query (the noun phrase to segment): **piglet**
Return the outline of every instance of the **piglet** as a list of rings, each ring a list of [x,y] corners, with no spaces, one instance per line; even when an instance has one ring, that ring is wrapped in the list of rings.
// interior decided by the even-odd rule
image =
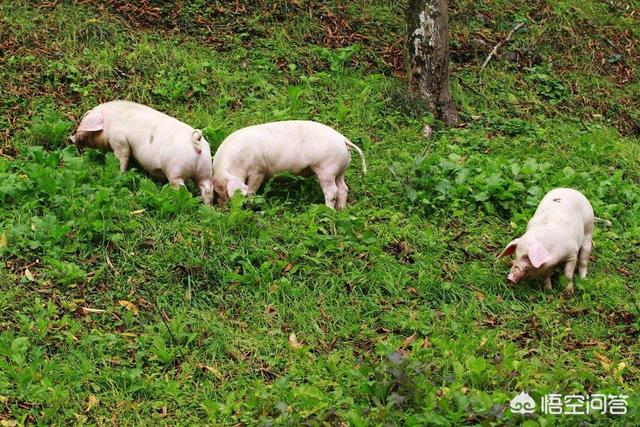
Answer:
[[[209,145],[200,131],[176,119],[147,106],[127,101],[111,101],[97,106],[84,115],[75,134],[70,137],[71,142],[81,148],[88,147],[114,151],[115,156],[119,159],[121,173],[126,170],[130,157],[134,158],[145,170],[155,177],[166,180],[176,188],[190,178],[194,179],[200,190],[205,204],[211,204],[213,189],[211,157]]]
[[[507,277],[508,282],[516,284],[520,281],[539,278],[544,279],[545,289],[551,289],[551,275],[556,267],[564,263],[564,273],[569,281],[565,291],[568,295],[573,293],[573,275],[577,264],[579,275],[583,279],[587,274],[587,264],[592,248],[592,237],[594,225],[594,212],[587,198],[580,192],[567,188],[557,188],[547,193],[540,203],[534,215],[528,223],[526,234],[510,242],[498,258],[515,253],[515,260]]]
[[[288,171],[301,176],[316,175],[323,190],[326,205],[334,210],[346,207],[348,188],[344,180],[345,171],[350,161],[350,149],[356,150],[362,159],[363,172],[367,172],[363,152],[339,132],[325,125],[311,121],[294,120],[268,123],[244,128],[233,133],[222,142],[213,159],[214,176],[213,181],[218,204],[222,205],[239,189],[243,195],[253,194],[257,191],[264,179],[280,172]]]

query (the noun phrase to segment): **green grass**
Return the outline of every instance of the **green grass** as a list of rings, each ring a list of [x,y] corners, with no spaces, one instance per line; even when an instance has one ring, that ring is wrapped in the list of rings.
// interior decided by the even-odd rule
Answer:
[[[466,126],[445,130],[406,94],[406,84],[395,76],[402,39],[404,6],[381,1],[281,2],[185,2],[178,12],[165,5],[152,14],[116,7],[0,3],[0,154],[0,424],[91,424],[340,425],[576,425],[633,425],[640,422],[639,396],[640,266],[640,145],[633,124],[639,117],[638,58],[625,48],[638,43],[638,16],[593,2],[451,2],[453,92]],[[370,170],[365,176],[355,160],[346,177],[351,190],[348,210],[336,213],[324,207],[317,182],[285,175],[269,181],[259,195],[221,209],[203,207],[194,187],[176,192],[135,169],[120,175],[114,155],[68,147],[66,138],[84,112],[99,102],[118,98],[147,103],[205,131],[212,146],[243,125],[288,118],[311,118],[332,125],[364,149]],[[565,298],[558,280],[550,293],[537,283],[508,287],[504,281],[509,263],[494,259],[508,241],[523,231],[543,193],[559,185],[580,189],[591,201],[598,216],[614,222],[612,229],[597,228],[588,279],[578,281],[576,296]],[[508,409],[509,401],[522,390],[537,398],[545,394],[629,394],[629,413],[624,416],[515,416]],[[528,24],[507,47],[518,59],[495,58],[480,76],[479,67],[493,45],[521,20]],[[420,137],[425,122],[437,127],[432,140]],[[479,36],[487,41],[481,49],[472,43]],[[627,66],[632,79],[623,82]]]

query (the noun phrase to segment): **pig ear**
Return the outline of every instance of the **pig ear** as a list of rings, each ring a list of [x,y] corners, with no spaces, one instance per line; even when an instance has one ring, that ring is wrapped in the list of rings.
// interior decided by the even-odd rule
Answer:
[[[499,258],[510,255],[515,252],[518,242],[519,239],[516,239],[512,240],[498,257]]]
[[[83,118],[79,126],[78,131],[98,131],[104,129],[104,114],[100,111],[89,111]]]
[[[552,256],[539,240],[534,240],[531,244],[528,251],[528,255],[530,260],[532,264],[535,268],[539,268],[543,264],[551,260]]]
[[[192,140],[195,142],[197,142],[201,140],[202,138],[202,131],[197,129],[193,131],[192,136]]]

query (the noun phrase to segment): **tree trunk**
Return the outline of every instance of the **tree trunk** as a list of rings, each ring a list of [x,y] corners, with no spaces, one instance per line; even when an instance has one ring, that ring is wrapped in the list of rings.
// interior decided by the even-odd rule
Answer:
[[[425,101],[429,110],[438,118],[444,121],[446,125],[455,125],[459,120],[456,108],[452,101],[450,91],[449,68],[448,19],[448,10],[447,0],[410,0],[407,17],[407,36],[408,72],[411,91]]]

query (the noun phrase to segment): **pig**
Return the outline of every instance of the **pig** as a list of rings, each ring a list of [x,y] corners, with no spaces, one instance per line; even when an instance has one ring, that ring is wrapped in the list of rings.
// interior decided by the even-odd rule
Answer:
[[[568,188],[557,188],[548,192],[541,201],[534,215],[529,221],[525,234],[511,241],[498,257],[503,257],[515,253],[515,260],[507,277],[508,282],[516,284],[523,280],[542,278],[546,289],[552,289],[551,276],[557,266],[564,263],[564,273],[569,282],[564,292],[569,295],[574,292],[573,281],[574,272],[577,264],[580,278],[586,278],[588,261],[592,248],[592,238],[595,218],[592,206],[584,195],[578,191]]]
[[[345,171],[351,159],[350,150],[356,150],[361,158],[363,171],[366,174],[366,165],[363,153],[358,147],[337,131],[321,123],[303,120],[289,120],[262,124],[248,127],[235,131],[223,141],[214,156],[213,163],[213,183],[218,205],[222,206],[238,189],[243,195],[255,194],[264,179],[280,172],[288,171],[301,176],[308,176],[315,174],[322,188],[326,206],[335,209],[343,209],[347,202],[348,188],[344,180]]]
[[[126,170],[130,157],[134,158],[145,170],[155,177],[167,181],[176,188],[191,177],[198,186],[205,204],[211,204],[213,193],[212,161],[209,145],[200,131],[176,119],[145,105],[127,101],[111,101],[97,106],[84,115],[75,134],[70,137],[70,141],[81,149],[88,147],[113,151],[120,164],[121,173]]]

